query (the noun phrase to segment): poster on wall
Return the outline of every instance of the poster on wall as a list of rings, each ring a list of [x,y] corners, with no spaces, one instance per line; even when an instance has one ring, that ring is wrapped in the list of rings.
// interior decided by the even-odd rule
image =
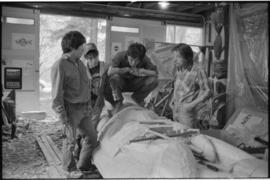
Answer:
[[[35,35],[33,34],[17,33],[12,33],[12,43],[11,43],[12,45],[12,49],[27,50],[35,50]]]
[[[122,44],[119,42],[112,42],[111,51],[111,56],[114,57],[118,52],[122,51]]]
[[[140,41],[139,37],[130,36],[126,36],[125,39],[125,50],[127,50],[129,45],[136,42],[140,43]]]

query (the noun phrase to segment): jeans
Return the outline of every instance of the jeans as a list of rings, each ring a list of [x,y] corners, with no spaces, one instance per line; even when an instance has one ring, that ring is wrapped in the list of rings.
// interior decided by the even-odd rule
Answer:
[[[144,103],[144,100],[150,92],[152,92],[158,85],[158,81],[157,77],[152,76],[142,77],[135,77],[131,79],[127,79],[122,76],[118,74],[113,74],[115,75],[107,76],[107,77],[105,81],[104,96],[106,100],[110,102],[113,106],[115,105],[117,101],[122,101],[123,99],[122,92],[133,92],[132,96],[131,97],[140,105]]]
[[[91,167],[92,163],[91,164],[92,153],[95,148],[98,144],[97,139],[97,133],[91,121],[91,118],[88,106],[87,104],[77,104],[65,103],[65,106],[67,114],[68,122],[65,126],[64,131],[66,137],[63,142],[63,150],[62,165],[64,170],[69,172],[78,169],[82,171],[87,171]],[[76,142],[76,135],[77,129],[81,135],[84,136],[80,153],[79,158],[77,165],[74,156],[74,150]]]

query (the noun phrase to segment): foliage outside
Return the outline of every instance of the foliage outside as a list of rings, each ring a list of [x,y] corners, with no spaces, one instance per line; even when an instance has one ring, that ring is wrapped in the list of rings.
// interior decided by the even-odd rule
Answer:
[[[44,81],[48,84],[50,84],[50,71],[51,67],[56,60],[61,57],[62,52],[61,45],[61,40],[64,34],[72,30],[76,30],[81,32],[86,38],[86,42],[93,42],[97,44],[100,54],[100,59],[104,61],[105,59],[106,35],[106,20],[103,19],[89,18],[71,16],[53,15],[41,14],[40,17],[40,79]]]

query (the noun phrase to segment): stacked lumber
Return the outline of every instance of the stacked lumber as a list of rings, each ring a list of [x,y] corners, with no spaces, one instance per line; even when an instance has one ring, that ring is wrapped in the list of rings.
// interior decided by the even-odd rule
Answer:
[[[49,165],[48,170],[47,170],[49,178],[65,178],[65,176],[61,166],[61,153],[60,151],[53,142],[49,136],[45,135],[40,135],[42,136],[37,136],[36,139],[47,161]]]

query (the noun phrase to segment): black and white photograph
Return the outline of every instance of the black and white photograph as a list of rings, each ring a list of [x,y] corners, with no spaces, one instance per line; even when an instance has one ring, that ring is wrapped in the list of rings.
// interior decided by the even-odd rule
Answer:
[[[1,93],[2,179],[238,179],[269,178],[268,88],[269,74],[269,28],[268,1],[222,1],[154,0],[106,1],[1,1]]]

